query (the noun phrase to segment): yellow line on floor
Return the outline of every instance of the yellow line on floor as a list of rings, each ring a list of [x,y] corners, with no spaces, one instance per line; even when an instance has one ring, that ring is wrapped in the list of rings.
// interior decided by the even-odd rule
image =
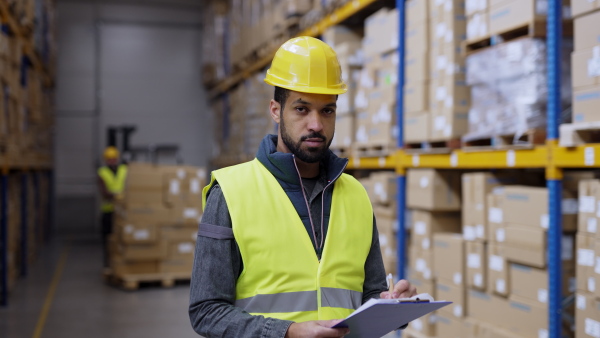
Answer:
[[[68,249],[65,249],[61,255],[60,259],[56,268],[55,269],[53,277],[44,302],[43,307],[37,322],[33,336],[33,338],[40,338],[42,335],[43,329],[51,307],[55,293],[61,278],[66,262],[68,254]]]

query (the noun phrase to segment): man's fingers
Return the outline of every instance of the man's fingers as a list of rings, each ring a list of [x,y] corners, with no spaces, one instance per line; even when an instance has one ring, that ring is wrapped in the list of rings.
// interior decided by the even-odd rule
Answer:
[[[399,297],[401,295],[405,292],[409,290],[410,286],[410,284],[408,281],[404,280],[401,280],[395,285],[394,290],[394,295],[395,297]]]

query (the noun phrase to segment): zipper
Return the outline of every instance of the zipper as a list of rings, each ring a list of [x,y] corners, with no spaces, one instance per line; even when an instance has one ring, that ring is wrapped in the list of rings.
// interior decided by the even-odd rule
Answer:
[[[321,243],[320,248],[322,248],[324,243],[323,243],[325,235],[323,225],[324,227],[324,196],[326,189],[330,186],[342,175],[348,164],[347,160],[343,168],[334,179],[328,182],[328,183],[324,188],[322,194],[322,201],[321,222],[321,232],[322,234],[321,239]]]
[[[316,235],[311,213],[310,208],[303,185],[301,176],[299,170],[295,161],[295,155],[291,155],[293,156],[293,160],[295,167],[296,171],[298,175],[301,187],[302,192],[307,209],[309,215],[309,219],[311,226],[313,237],[315,244],[315,246],[317,246],[317,242]],[[317,247],[317,251],[321,248]]]

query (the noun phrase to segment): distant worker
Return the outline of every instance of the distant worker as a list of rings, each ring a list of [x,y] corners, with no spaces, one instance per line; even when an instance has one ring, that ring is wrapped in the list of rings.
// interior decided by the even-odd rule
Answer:
[[[107,243],[108,237],[112,232],[113,228],[113,223],[114,201],[120,197],[124,189],[127,172],[127,166],[124,164],[120,164],[120,155],[118,149],[113,146],[109,146],[105,150],[103,154],[105,165],[98,169],[98,185],[102,198],[101,212],[102,236],[104,256],[104,267],[109,267]]]
[[[203,191],[204,212],[199,228],[191,283],[189,313],[192,326],[197,333],[205,337],[340,337],[348,333],[348,329],[330,328],[371,298],[387,298],[410,297],[416,295],[416,289],[406,280],[399,281],[388,291],[376,224],[371,203],[364,187],[353,177],[343,173],[349,161],[338,157],[329,150],[335,129],[337,97],[347,91],[336,54],[330,46],[313,37],[298,37],[288,41],[279,48],[266,75],[265,82],[275,87],[274,96],[269,105],[270,115],[279,126],[278,135],[267,135],[263,140],[253,161],[213,171],[211,182]]]

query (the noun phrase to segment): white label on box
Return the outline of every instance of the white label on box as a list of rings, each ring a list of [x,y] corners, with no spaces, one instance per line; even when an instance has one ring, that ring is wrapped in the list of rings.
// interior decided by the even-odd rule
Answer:
[[[125,232],[123,233],[129,234],[133,232],[134,230],[134,226],[132,225],[126,225],[123,230]]]
[[[420,187],[423,188],[424,188],[428,187],[429,183],[429,178],[427,177],[422,177],[420,180]]]
[[[181,243],[178,245],[178,249],[179,253],[192,253],[194,248],[193,244],[191,243]]]
[[[588,166],[593,166],[595,163],[595,157],[594,148],[590,147],[586,147],[584,150],[584,164]]]
[[[453,313],[455,317],[462,317],[463,310],[462,312],[462,306],[460,304],[456,304],[453,309]]]
[[[414,223],[414,228],[415,234],[420,235],[425,235],[427,230],[426,223],[422,221],[418,221]]]
[[[444,10],[447,12],[451,12],[453,8],[453,2],[451,1],[445,1],[444,4]]]
[[[179,179],[184,179],[186,175],[186,173],[184,169],[178,169],[177,171],[177,175]]]
[[[353,165],[358,168],[359,166],[360,168],[360,157],[356,156],[354,157],[353,158]]]
[[[498,291],[500,293],[505,293],[506,291],[506,281],[503,279],[497,279],[496,282],[496,291]]]
[[[474,285],[479,287],[483,287],[483,277],[481,273],[476,273],[474,276]]]
[[[386,158],[384,157],[379,157],[378,162],[379,167],[385,167],[386,162]]]
[[[600,58],[593,57],[587,61],[587,67],[588,77],[596,77],[600,76]]]
[[[456,285],[460,285],[462,282],[462,274],[457,272],[458,273],[454,273],[453,278],[453,280]]]
[[[149,239],[150,235],[148,230],[146,229],[141,229],[134,232],[133,236],[135,240],[145,240]]]
[[[481,266],[481,257],[479,254],[475,253],[469,253],[467,259],[467,264],[468,268],[475,269],[479,269]]]
[[[539,329],[538,332],[538,338],[548,338],[549,336],[548,331],[545,329]]]
[[[475,205],[475,209],[479,211],[483,210],[483,203],[476,203]]]
[[[580,248],[580,249],[577,250],[577,264],[581,266],[586,266],[593,267],[595,262],[594,261],[594,250]]]
[[[423,330],[423,323],[421,319],[419,318],[420,319],[416,319],[411,322],[411,327],[420,332],[421,331]]]
[[[542,214],[540,217],[540,226],[544,229],[548,229],[549,225],[549,215],[547,214]]]
[[[452,126],[449,124],[447,124],[444,128],[443,132],[444,136],[445,137],[449,137],[452,133]]]
[[[482,224],[478,224],[476,227],[476,230],[477,238],[481,238],[481,239],[485,238],[485,228]]]
[[[565,215],[572,215],[577,214],[578,210],[578,203],[577,199],[573,198],[566,198],[562,200],[562,214]]]
[[[600,217],[600,201],[598,201],[597,207],[595,213],[596,211],[596,216],[599,217]],[[593,210],[592,213],[594,212]]]
[[[488,211],[488,220],[493,223],[502,223],[503,221],[503,210],[500,208],[491,207]]]
[[[594,196],[580,196],[579,199],[579,212],[584,213],[593,213],[595,212],[596,202]]]
[[[197,218],[199,213],[198,214],[198,210],[195,208],[185,208],[183,212],[184,219],[185,218]]]
[[[200,180],[196,178],[192,178],[190,181],[190,192],[194,194],[198,194],[201,192],[200,181]]]
[[[450,165],[453,167],[457,167],[458,165],[458,156],[455,152],[452,152],[451,156],[450,154]]]
[[[452,96],[448,96],[444,101],[446,109],[447,108],[451,108],[453,106],[454,102],[453,98]]]
[[[548,293],[547,289],[543,288],[539,288],[537,294],[538,294],[537,297],[539,302],[543,303],[547,303],[548,297]]]
[[[562,260],[573,260],[574,244],[574,236],[564,235],[562,237],[562,252],[561,256]]]
[[[172,195],[179,195],[180,191],[180,187],[179,180],[177,179],[171,179],[169,186],[169,193]]]
[[[417,258],[415,262],[415,270],[419,272],[424,272],[427,266],[425,260],[420,258]]]
[[[586,227],[587,232],[592,233],[596,233],[597,231],[597,218],[593,217],[589,217],[587,220],[587,229]]]
[[[475,227],[466,225],[464,226],[463,227],[463,238],[468,241],[472,241],[476,239]]]
[[[423,275],[426,280],[432,279],[431,278],[431,269],[427,268],[427,270],[426,268],[424,272],[423,270]]]
[[[443,129],[446,125],[446,117],[444,116],[436,116],[434,120],[434,129],[437,130],[443,130]]]
[[[426,238],[422,240],[422,248],[426,250],[428,250],[430,247],[430,239],[428,238]]]
[[[436,38],[443,38],[445,35],[446,27],[445,23],[441,22],[443,23],[438,23],[436,26]]]
[[[597,256],[596,259],[595,269],[594,270],[596,274],[600,274],[600,256]]]
[[[494,271],[502,272],[503,270],[504,265],[504,261],[503,257],[495,255],[491,255],[489,258],[490,269]]]
[[[383,234],[379,234],[380,247],[381,246],[386,246],[388,243],[387,235]]]
[[[505,240],[505,229],[500,228],[502,229],[496,229],[496,241],[499,242],[504,242]]]
[[[412,163],[414,167],[418,167],[420,163],[420,160],[419,155],[413,155],[412,158]]]
[[[387,193],[382,183],[381,182],[377,182],[374,186],[374,194],[378,196],[381,201],[386,201],[387,199]]]
[[[206,176],[206,170],[203,168],[196,170],[196,176],[202,179],[204,179]]]
[[[595,279],[594,277],[589,277],[587,282],[588,290],[588,291],[593,292],[595,292],[596,288],[596,284]]]
[[[576,305],[577,309],[581,310],[585,310],[586,308],[586,300],[585,296],[581,295],[577,295],[576,298]]]
[[[596,338],[600,338],[600,322],[592,319],[590,318],[585,318],[585,333],[590,336]]]
[[[445,69],[447,61],[447,59],[445,55],[438,55],[436,59],[436,69]]]
[[[508,150],[506,154],[506,162],[508,167],[514,167],[516,163],[516,155],[514,150]]]
[[[446,87],[442,86],[438,86],[436,89],[436,93],[435,100],[438,101],[443,101],[445,98],[447,94],[446,93]],[[439,129],[441,128],[436,128]]]

